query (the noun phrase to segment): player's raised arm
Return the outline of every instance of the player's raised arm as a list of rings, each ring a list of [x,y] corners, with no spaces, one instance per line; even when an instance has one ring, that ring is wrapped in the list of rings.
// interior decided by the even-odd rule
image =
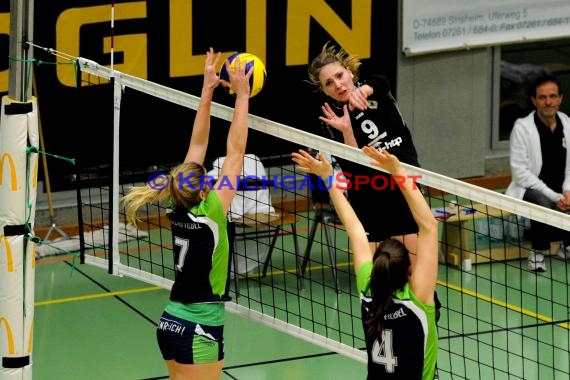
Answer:
[[[238,187],[239,177],[242,170],[248,134],[248,121],[250,86],[250,78],[254,70],[252,69],[245,73],[246,66],[245,62],[241,62],[237,57],[233,66],[227,60],[225,64],[230,77],[230,82],[221,81],[222,85],[231,87],[236,96],[234,112],[226,143],[227,147],[226,158],[222,166],[218,183],[215,188],[225,210],[227,212]]]
[[[405,169],[400,163],[397,157],[384,150],[379,150],[369,147],[365,147],[361,150],[374,160],[374,164],[387,170],[397,181],[415,220],[419,228],[417,243],[417,255],[410,280],[410,284],[414,292],[422,302],[433,305],[435,287],[436,287],[438,264],[438,223],[424,197],[417,185],[414,178],[410,177]]]
[[[336,211],[346,231],[350,241],[353,258],[353,264],[357,273],[363,262],[372,260],[372,253],[369,246],[365,230],[345,196],[334,179],[333,167],[323,154],[320,152],[317,159],[304,150],[292,153],[292,159],[298,165],[299,169],[305,172],[314,174],[320,177],[327,186],[332,201]]]

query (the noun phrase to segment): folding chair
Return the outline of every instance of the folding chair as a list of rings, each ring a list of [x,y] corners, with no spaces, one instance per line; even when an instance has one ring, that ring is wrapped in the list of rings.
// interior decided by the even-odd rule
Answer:
[[[245,154],[241,180],[238,186],[238,192],[234,198],[230,210],[228,227],[232,252],[233,272],[236,288],[239,289],[238,259],[244,259],[247,272],[247,263],[256,260],[245,255],[241,257],[237,251],[237,245],[240,240],[245,242],[249,239],[256,241],[266,238],[270,239],[266,256],[263,262],[262,277],[267,276],[267,271],[277,239],[281,235],[286,231],[286,226],[290,226],[290,232],[293,236],[296,268],[299,284],[301,281],[299,259],[299,249],[296,225],[299,220],[298,216],[274,205],[271,201],[269,190],[270,185],[259,180],[266,177],[266,171],[260,159],[252,154]],[[214,169],[207,173],[217,179],[219,172],[223,163],[224,157],[220,157],[213,162]],[[255,255],[259,258],[257,251]]]
[[[235,225],[244,228],[242,233],[236,232],[235,239],[247,239],[252,238],[257,239],[264,234],[268,234],[271,238],[268,252],[263,264],[262,274],[262,278],[266,276],[268,267],[271,260],[273,251],[278,237],[283,234],[285,226],[290,226],[290,230],[293,237],[295,260],[298,275],[296,276],[300,277],[299,252],[299,248],[296,225],[299,220],[299,216],[281,209],[272,214],[264,213],[246,214],[241,218],[232,220]]]

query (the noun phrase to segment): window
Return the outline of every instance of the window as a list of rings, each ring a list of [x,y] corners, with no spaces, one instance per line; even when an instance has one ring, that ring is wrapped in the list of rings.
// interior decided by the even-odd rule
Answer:
[[[508,150],[508,140],[514,122],[517,118],[527,115],[533,108],[528,95],[529,88],[532,82],[537,75],[548,72],[557,76],[561,81],[564,93],[568,94],[570,90],[570,39],[555,40],[503,46],[495,49],[495,72],[500,74],[500,81],[495,81],[495,91],[497,101],[493,104],[497,105],[494,115],[492,147],[493,151]],[[566,95],[564,99],[560,111],[570,115],[570,95]]]

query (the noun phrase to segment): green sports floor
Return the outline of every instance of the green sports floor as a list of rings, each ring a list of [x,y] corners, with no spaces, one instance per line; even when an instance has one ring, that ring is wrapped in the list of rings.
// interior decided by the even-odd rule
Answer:
[[[168,374],[155,340],[155,326],[168,300],[168,291],[127,277],[114,276],[99,268],[88,265],[72,265],[72,259],[61,257],[49,257],[36,261],[36,292],[35,327],[33,353],[33,379],[38,380],[63,380],[168,379]],[[330,351],[234,313],[228,313],[225,336],[226,357],[222,379],[364,379],[366,371],[365,364]]]

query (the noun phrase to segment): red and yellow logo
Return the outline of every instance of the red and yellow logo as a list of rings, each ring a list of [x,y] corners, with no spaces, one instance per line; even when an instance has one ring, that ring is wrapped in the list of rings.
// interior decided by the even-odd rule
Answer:
[[[0,185],[4,184],[3,183],[4,177],[4,169],[5,165],[4,164],[6,160],[8,163],[10,176],[11,188],[12,191],[18,191],[17,180],[17,176],[15,164],[13,158],[7,153],[3,153],[0,158]]]
[[[12,331],[10,325],[6,317],[0,317],[0,330],[4,324],[5,328],[8,346],[8,353],[12,355],[15,354],[14,339]]]
[[[7,266],[7,271],[9,272],[13,272],[14,270],[13,265],[13,257],[11,249],[11,246],[8,237],[4,236],[5,235],[0,235],[0,244],[4,241],[5,248],[6,252]]]

